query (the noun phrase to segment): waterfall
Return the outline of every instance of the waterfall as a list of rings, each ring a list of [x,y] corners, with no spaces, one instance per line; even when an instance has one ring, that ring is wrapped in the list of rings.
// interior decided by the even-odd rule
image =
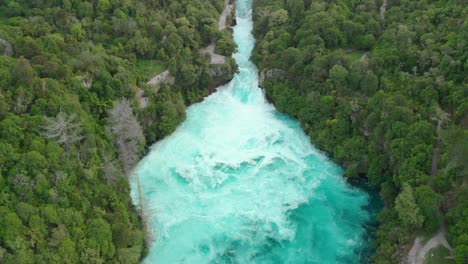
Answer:
[[[296,120],[278,112],[265,99],[263,92],[258,86],[258,70],[250,60],[255,41],[252,33],[252,0],[237,0],[237,24],[234,29],[234,38],[239,48],[234,56],[239,66],[239,72],[230,83],[219,88],[202,102],[189,107],[186,121],[170,136],[154,145],[150,153],[141,161],[136,170],[145,202],[145,212],[156,235],[144,263],[294,263],[359,263],[359,254],[367,245],[363,224],[371,217],[364,208],[368,203],[368,194],[350,186],[342,178],[343,170],[312,146]],[[132,199],[138,204],[138,186],[132,182]]]

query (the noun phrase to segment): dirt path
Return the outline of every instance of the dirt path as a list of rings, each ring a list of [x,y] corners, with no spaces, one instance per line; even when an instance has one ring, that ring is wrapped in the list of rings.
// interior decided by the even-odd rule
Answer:
[[[210,64],[226,64],[226,57],[215,53],[216,43],[211,43],[210,45],[200,50],[201,54],[209,54],[211,59]],[[147,84],[152,85],[156,85],[162,83],[166,83],[173,84],[175,83],[175,79],[170,73],[168,69],[150,79]],[[221,14],[218,23],[218,27],[220,31],[224,30],[227,27],[226,22],[228,17],[232,12],[234,8],[233,4],[229,4],[230,0],[225,0],[225,8]],[[144,94],[143,90],[139,89],[137,93],[137,97],[140,104],[140,108],[146,108],[149,103],[149,98],[142,95]]]
[[[226,57],[222,55],[217,54],[214,52],[216,47],[215,43],[211,43],[210,45],[200,51],[201,54],[209,54],[211,58],[211,64],[224,64],[226,61]]]
[[[433,149],[433,153],[431,169],[431,176],[434,177],[437,175],[438,168],[438,164],[440,157],[440,152],[439,150],[441,142],[440,133],[440,125],[438,125],[437,130],[437,136],[436,141]]]
[[[154,85],[156,85],[160,83],[166,83],[173,84],[175,80],[170,73],[169,70],[167,70],[155,76],[150,80],[149,80],[147,84]]]
[[[380,15],[383,20],[385,17],[386,10],[387,6],[387,0],[384,0],[381,7],[380,8]]]
[[[211,44],[203,49],[199,50],[201,54],[209,54],[211,59],[210,64],[222,64],[226,63],[226,57],[215,53],[216,44],[215,43],[211,43]],[[220,31],[221,31],[225,29],[227,25],[226,24],[227,17],[230,15],[233,10],[233,5],[229,5],[229,0],[225,0],[225,8],[222,13],[219,19],[218,23],[218,27]]]
[[[442,245],[451,251],[453,250],[448,243],[445,237],[445,232],[443,228],[442,228],[424,245],[421,243],[423,242],[421,237],[417,237],[414,242],[413,246],[410,251],[407,257],[407,262],[405,263],[412,264],[424,264],[425,257],[430,250],[437,247],[437,246]]]
[[[437,137],[435,143],[433,151],[432,165],[431,172],[431,176],[434,177],[437,175],[438,168],[438,164],[440,157],[440,150],[439,150],[441,143],[441,131],[443,126],[449,123],[450,119],[450,115],[439,107],[437,107],[435,116],[431,117],[432,120],[437,121],[436,132]]]
[[[171,84],[171,85],[175,83],[175,78],[170,74],[169,70],[167,70],[163,72],[159,74],[158,74],[148,81],[147,84],[154,86],[156,90],[154,91],[157,92],[159,88],[160,87],[155,86],[162,83],[166,83]],[[143,90],[139,88],[137,93],[136,95],[139,101],[140,107],[142,109],[147,107],[149,103],[149,98],[145,96],[144,97],[144,92]]]
[[[361,57],[360,60],[362,61],[366,61],[367,60],[369,56],[369,52],[365,52]]]
[[[222,13],[219,19],[218,23],[218,27],[220,31],[224,30],[226,28],[226,24],[227,18],[231,13],[233,9],[233,5],[231,5],[229,4],[229,0],[225,0],[225,8]]]

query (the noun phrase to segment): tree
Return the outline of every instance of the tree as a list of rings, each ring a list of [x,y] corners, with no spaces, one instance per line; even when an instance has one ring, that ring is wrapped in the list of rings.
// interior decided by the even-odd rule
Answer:
[[[112,232],[111,227],[108,222],[101,218],[97,218],[90,221],[87,226],[87,234],[89,245],[93,248],[98,248],[101,256],[104,256],[108,258],[112,258],[115,253],[115,247],[112,241]]]
[[[336,88],[341,88],[347,86],[347,81],[349,73],[343,66],[337,64],[332,67],[329,74],[330,79]]]
[[[16,147],[19,146],[20,143],[24,136],[21,132],[22,130],[21,124],[22,120],[19,116],[15,115],[10,115],[5,119],[1,121],[0,122],[0,137],[4,143],[8,143]]]
[[[96,10],[101,13],[105,13],[109,11],[110,10],[112,6],[109,0],[99,0],[97,5]]]
[[[288,11],[283,9],[279,9],[275,11],[271,13],[271,14],[269,17],[269,27],[275,27],[280,26],[288,22]]]
[[[115,136],[115,141],[119,150],[119,157],[124,167],[127,176],[131,176],[132,171],[138,160],[144,143],[144,138],[141,126],[133,113],[133,111],[127,99],[122,99],[121,101],[115,102],[113,108],[109,112],[109,123],[111,130]]]
[[[22,57],[21,57],[15,66],[14,71],[14,75],[19,84],[22,84],[28,87],[30,87],[33,85],[35,74],[29,62],[29,61]]]
[[[460,245],[455,249],[455,253],[456,257],[455,259],[457,264],[463,264],[467,263],[468,259],[468,245]]]
[[[63,262],[64,263],[68,264],[77,263],[79,259],[78,255],[76,251],[76,245],[71,239],[67,238],[59,245],[58,252]]]
[[[12,212],[8,212],[5,207],[0,207],[0,235],[1,241],[5,241],[7,247],[15,247],[15,238],[22,234],[21,229],[23,226],[21,220],[16,213]]]
[[[81,126],[82,124],[77,118],[76,114],[72,114],[68,116],[63,112],[61,110],[57,115],[55,119],[50,118],[46,118],[46,125],[44,125],[45,132],[43,134],[44,138],[56,140],[58,143],[63,144],[68,148],[73,144],[83,139]]]
[[[412,188],[408,184],[404,184],[402,192],[396,197],[395,202],[395,208],[398,214],[399,219],[409,230],[418,229],[422,226],[424,219],[420,212],[419,208],[415,201]]]
[[[442,200],[442,196],[436,193],[427,185],[416,187],[415,192],[415,199],[418,206],[421,210],[421,212],[424,217],[424,229],[429,232],[433,232],[437,231],[442,221],[441,217],[441,213],[439,211],[439,205]]]
[[[468,163],[466,162],[466,158],[468,155],[468,131],[456,126],[452,126],[446,130],[442,132],[442,142],[446,145],[447,151],[447,155],[450,157],[445,168],[446,173],[451,170],[458,170],[460,171],[458,175],[460,178],[468,175]]]
[[[33,196],[34,181],[29,177],[26,176],[22,174],[18,174],[13,177],[10,177],[10,183],[11,187],[15,192],[18,196],[21,199],[25,201],[31,199]]]
[[[123,176],[121,170],[118,168],[120,168],[114,159],[108,154],[107,153],[103,153],[103,166],[104,176],[108,184],[114,184]]]
[[[372,95],[377,91],[378,85],[378,79],[376,75],[370,71],[363,76],[363,78],[360,82],[360,86],[363,91],[366,95]]]

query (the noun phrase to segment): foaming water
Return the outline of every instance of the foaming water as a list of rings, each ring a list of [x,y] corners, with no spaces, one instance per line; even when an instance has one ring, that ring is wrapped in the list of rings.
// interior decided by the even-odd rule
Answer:
[[[154,145],[149,155],[142,160],[136,170],[136,177],[141,183],[139,189],[136,181],[132,182],[132,195],[135,203],[139,204],[138,188],[142,193],[144,209],[156,238],[150,246],[150,252],[143,263],[294,263],[359,263],[360,252],[367,246],[363,224],[370,219],[369,213],[363,209],[368,203],[369,198],[366,193],[351,187],[342,180],[342,170],[331,162],[310,144],[297,121],[276,111],[273,106],[267,103],[262,90],[258,88],[258,71],[249,59],[255,42],[252,35],[251,0],[237,0],[237,25],[234,29],[234,38],[239,47],[235,57],[241,70],[228,85],[221,87],[204,101],[189,108],[186,121],[169,137]]]

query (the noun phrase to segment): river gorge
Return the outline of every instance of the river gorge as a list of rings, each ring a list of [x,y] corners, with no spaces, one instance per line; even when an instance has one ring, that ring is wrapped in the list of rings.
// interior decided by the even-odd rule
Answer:
[[[274,106],[266,101],[263,91],[258,86],[258,70],[250,59],[255,40],[252,34],[252,0],[237,0],[237,24],[234,28],[234,37],[239,49],[234,56],[239,66],[239,72],[230,83],[219,88],[202,102],[188,108],[186,121],[170,136],[154,145],[149,153],[140,163],[136,169],[132,184],[132,195],[135,205],[141,204],[154,238],[144,263],[358,263],[362,263],[363,253],[370,246],[365,225],[372,220],[372,215],[367,208],[371,199],[368,193],[347,183],[342,176],[343,171],[312,145],[296,120],[275,110]]]

